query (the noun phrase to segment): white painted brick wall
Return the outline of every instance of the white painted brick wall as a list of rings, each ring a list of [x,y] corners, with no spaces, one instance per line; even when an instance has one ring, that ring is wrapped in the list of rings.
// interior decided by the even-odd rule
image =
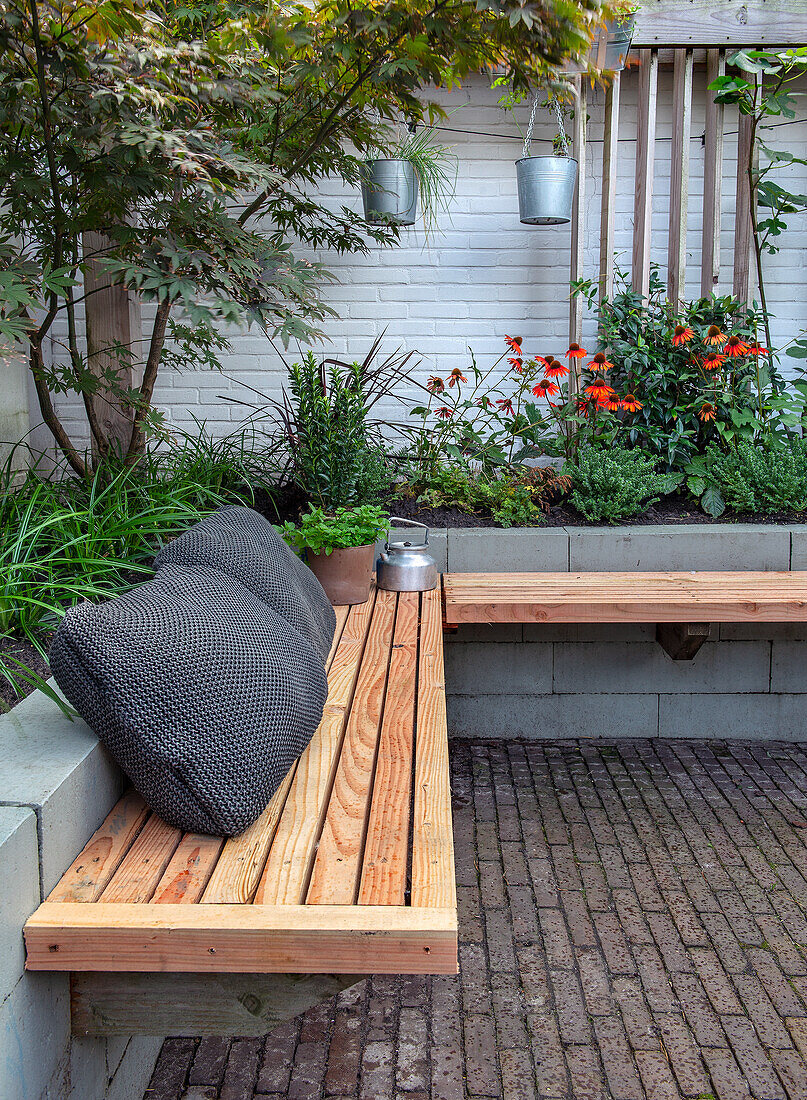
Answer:
[[[405,347],[422,353],[421,377],[467,363],[467,346],[473,347],[482,364],[501,353],[504,333],[523,335],[527,351],[563,353],[567,341],[570,232],[568,227],[528,227],[519,224],[514,163],[521,153],[517,127],[525,128],[529,105],[507,113],[497,105],[498,94],[479,77],[445,99],[452,132],[440,135],[453,145],[459,161],[457,191],[450,218],[442,218],[441,232],[426,246],[421,227],[404,231],[397,249],[373,247],[368,257],[321,256],[340,279],[325,295],[339,316],[327,325],[328,352],[360,358],[377,335],[386,329],[385,348]],[[232,354],[224,359],[225,374],[164,372],[155,397],[172,424],[192,430],[192,416],[205,420],[213,433],[226,434],[242,419],[244,410],[231,399],[248,397],[237,379],[276,396],[283,379],[282,363],[262,334],[254,332],[235,335]],[[767,268],[775,341],[779,346],[807,326],[807,300],[804,292],[807,218],[793,215],[779,255],[769,259]],[[633,71],[623,77],[616,239],[617,261],[629,268],[632,236],[637,76]],[[699,295],[704,151],[701,144],[706,97],[704,70],[695,73],[686,294]],[[653,256],[665,274],[667,248],[672,71],[664,68],[660,74],[653,226]],[[586,194],[585,275],[597,276],[604,92],[591,92]],[[727,108],[724,174],[721,293],[732,290],[737,111]],[[786,139],[792,152],[807,155],[807,126],[802,121],[771,133],[772,145]],[[548,112],[542,112],[532,152],[547,152],[554,129]],[[333,183],[326,194],[359,209],[360,195]],[[807,191],[807,172],[795,169],[781,173],[800,191]],[[594,345],[594,321],[589,315],[584,326],[585,344]],[[78,406],[68,416],[68,427],[84,423]]]

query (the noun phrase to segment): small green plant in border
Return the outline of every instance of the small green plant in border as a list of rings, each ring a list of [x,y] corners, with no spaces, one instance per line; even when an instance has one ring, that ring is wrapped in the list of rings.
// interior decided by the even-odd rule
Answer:
[[[376,541],[387,530],[389,515],[381,508],[371,505],[364,505],[350,509],[339,508],[332,514],[326,514],[322,508],[313,507],[301,516],[298,524],[288,521],[277,529],[286,542],[298,553],[309,551],[315,554],[329,554],[336,550],[365,546]]]
[[[406,489],[419,501],[433,508],[454,507],[470,513],[487,512],[503,527],[520,526],[536,526],[543,523],[551,501],[570,489],[570,480],[551,467],[514,467],[492,475],[455,465],[437,467],[428,477],[410,484]]]
[[[759,514],[775,514],[781,512],[802,512],[807,510],[807,439],[796,438],[782,442],[773,440],[764,445],[742,441],[725,452],[713,446],[688,468],[687,485],[694,494],[700,497],[701,504],[710,515],[718,516],[728,507],[735,511]]]
[[[657,473],[657,459],[636,450],[613,447],[609,449],[583,448],[575,461],[566,463],[563,472],[572,478],[571,504],[589,520],[615,523],[624,518],[636,515],[676,488],[682,479],[679,475]]]

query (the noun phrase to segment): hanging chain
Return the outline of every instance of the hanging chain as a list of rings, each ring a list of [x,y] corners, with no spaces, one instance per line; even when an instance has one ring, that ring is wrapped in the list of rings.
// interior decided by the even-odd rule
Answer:
[[[554,109],[563,156],[568,157],[569,153],[569,146],[568,139],[565,129],[562,109],[559,101],[556,97],[552,97],[551,104]],[[536,93],[525,137],[522,156],[527,159],[530,155],[530,148],[540,96]]]

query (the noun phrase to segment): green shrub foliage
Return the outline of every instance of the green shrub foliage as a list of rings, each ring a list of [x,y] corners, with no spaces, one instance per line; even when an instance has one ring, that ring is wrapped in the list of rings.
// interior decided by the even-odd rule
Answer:
[[[766,447],[743,442],[725,453],[714,448],[708,452],[706,464],[710,475],[719,489],[727,506],[735,511],[768,514],[791,511],[801,512],[807,510],[807,440],[800,438]]]
[[[620,448],[602,449],[588,448],[581,451],[576,462],[567,464],[563,471],[572,477],[571,504],[589,520],[613,523],[637,514],[675,488],[680,479],[676,475],[658,474],[655,460],[639,451]]]

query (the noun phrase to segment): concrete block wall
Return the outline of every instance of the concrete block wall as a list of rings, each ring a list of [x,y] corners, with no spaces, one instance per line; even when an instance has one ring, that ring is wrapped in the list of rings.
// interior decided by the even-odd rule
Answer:
[[[71,1039],[69,981],[66,974],[25,973],[22,928],[25,921],[58,880],[119,797],[123,787],[121,774],[83,721],[67,719],[44,694],[36,692],[9,713],[0,717],[0,1002],[0,1097],[4,1100],[140,1100],[162,1045],[159,1039],[141,1037],[105,1040]]]
[[[655,641],[655,624],[526,624],[468,625],[446,636],[446,677],[449,731],[455,737],[525,737],[532,738],[649,736],[807,739],[807,623],[783,624],[717,624],[710,639],[691,662],[673,662]],[[807,526],[785,527],[738,524],[607,528],[555,528],[505,531],[489,529],[452,530],[431,533],[441,566],[451,571],[519,571],[778,570],[807,569]]]

